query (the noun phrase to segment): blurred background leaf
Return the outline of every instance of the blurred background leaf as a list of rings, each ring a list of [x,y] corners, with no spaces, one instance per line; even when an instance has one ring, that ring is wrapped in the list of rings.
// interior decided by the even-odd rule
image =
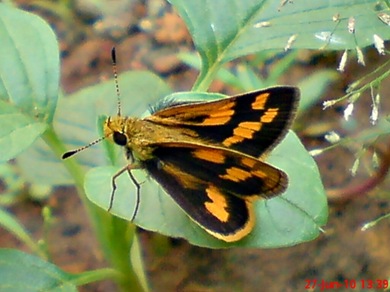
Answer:
[[[59,76],[59,57],[57,40],[49,25],[36,15],[19,10],[4,4],[0,3],[0,37],[1,41],[0,52],[1,59],[0,68],[0,162],[8,161],[27,148],[44,132],[48,124],[52,122],[57,101]]]
[[[243,56],[266,50],[275,49],[281,50],[290,48],[299,49],[315,49],[338,50],[354,49],[358,47],[365,47],[373,44],[375,34],[386,40],[390,39],[390,31],[389,26],[379,19],[378,14],[389,9],[384,2],[374,0],[332,1],[315,1],[305,0],[297,2],[285,1],[285,6],[280,6],[283,1],[263,0],[233,0],[228,2],[221,0],[210,1],[202,0],[170,0],[186,23],[202,60],[202,71],[194,88],[201,91],[208,87],[208,82],[202,83],[218,64]],[[349,33],[348,26],[352,19],[354,23],[354,33]]]

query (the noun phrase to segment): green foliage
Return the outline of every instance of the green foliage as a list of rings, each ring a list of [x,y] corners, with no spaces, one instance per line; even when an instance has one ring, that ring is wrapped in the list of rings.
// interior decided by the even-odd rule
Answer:
[[[8,249],[0,249],[0,276],[1,274],[0,290],[4,292],[25,291],[25,292],[42,291],[58,292],[63,291],[78,291],[76,286],[105,279],[109,277],[117,276],[117,273],[111,269],[104,269],[82,273],[75,275],[67,273],[63,271],[53,264],[47,262],[38,257],[29,255],[20,251]]]
[[[0,290],[3,291],[78,291],[75,285],[71,283],[70,278],[62,271],[54,265],[44,261],[37,257],[26,254],[16,250],[2,249],[0,253],[1,262],[0,267],[0,273],[2,276],[2,280],[0,284]]]
[[[5,162],[13,158],[31,145],[45,130],[52,121],[58,97],[59,63],[58,47],[54,33],[42,19],[30,13],[19,11],[0,3],[0,37],[1,41],[0,52],[1,59],[0,66],[0,121],[1,125],[0,132],[0,162]]]
[[[385,40],[390,38],[390,31],[387,25],[379,20],[378,13],[389,9],[386,5],[375,0],[333,1],[314,1],[308,0],[290,3],[280,6],[281,1],[267,0],[232,0],[227,2],[223,0],[214,1],[198,0],[170,0],[186,23],[202,60],[202,70],[193,89],[201,91],[206,89],[213,78],[216,70],[223,63],[249,54],[272,49],[283,49],[288,47],[288,42],[292,40],[291,48],[300,49],[315,49],[338,50],[354,49],[358,46],[362,48],[372,44],[375,33]],[[348,32],[348,22],[352,16],[355,21],[355,34]],[[338,21],[332,21],[339,14]]]

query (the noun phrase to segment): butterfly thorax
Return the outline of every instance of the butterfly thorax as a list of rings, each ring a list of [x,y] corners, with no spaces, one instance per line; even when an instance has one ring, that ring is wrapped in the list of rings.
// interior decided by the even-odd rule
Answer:
[[[194,131],[187,130],[179,127],[164,125],[148,120],[148,118],[143,119],[132,117],[115,116],[111,117],[108,117],[104,125],[104,136],[118,145],[125,147],[127,151],[131,151],[137,159],[143,161],[151,159],[154,157],[153,152],[158,145],[165,143],[178,142],[199,143],[199,139]]]

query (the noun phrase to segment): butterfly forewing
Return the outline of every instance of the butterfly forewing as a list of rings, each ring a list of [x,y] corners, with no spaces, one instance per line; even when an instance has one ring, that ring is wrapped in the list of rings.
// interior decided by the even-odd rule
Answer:
[[[209,144],[232,149],[255,157],[259,157],[266,152],[272,149],[285,135],[295,114],[299,98],[299,91],[293,87],[275,87],[252,92],[216,101],[198,103],[189,105],[183,105],[175,106],[158,111],[148,118],[154,122],[170,126],[174,125],[193,130],[204,140]]]

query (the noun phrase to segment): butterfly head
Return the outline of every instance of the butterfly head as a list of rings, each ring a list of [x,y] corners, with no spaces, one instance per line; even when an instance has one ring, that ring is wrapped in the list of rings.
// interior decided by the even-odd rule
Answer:
[[[132,123],[130,122],[133,120],[122,116],[115,116],[113,117],[108,117],[105,122],[104,125],[103,132],[104,130],[104,136],[109,139],[113,141],[116,144],[120,146],[125,146],[128,144],[129,140],[128,131],[130,125],[130,128]]]

